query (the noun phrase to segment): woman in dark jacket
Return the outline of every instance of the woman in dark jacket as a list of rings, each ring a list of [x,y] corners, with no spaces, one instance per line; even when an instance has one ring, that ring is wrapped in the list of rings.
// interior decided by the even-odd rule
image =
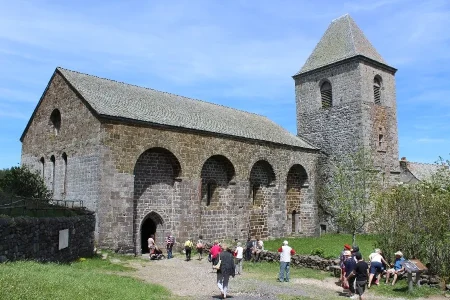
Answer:
[[[232,251],[226,244],[222,245],[223,251],[219,254],[220,262],[220,269],[217,270],[217,284],[221,292],[223,300],[225,299],[227,294],[229,280],[230,276],[235,277],[235,269],[234,258],[231,251]]]

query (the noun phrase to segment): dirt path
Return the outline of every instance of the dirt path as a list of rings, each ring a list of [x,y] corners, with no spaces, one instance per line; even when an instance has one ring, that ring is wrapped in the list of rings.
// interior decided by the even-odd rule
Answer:
[[[156,283],[166,287],[175,295],[192,299],[216,299],[220,298],[220,293],[216,283],[216,272],[212,270],[211,265],[206,259],[199,261],[195,259],[187,262],[179,258],[175,258],[168,260],[152,261],[144,260],[132,260],[128,264],[137,270],[130,275],[151,283]],[[230,299],[242,300],[247,299],[275,299],[279,300],[281,295],[299,297],[296,299],[350,299],[342,293],[342,288],[336,285],[335,280],[331,277],[324,280],[297,278],[291,278],[290,283],[280,283],[275,280],[277,274],[273,274],[273,281],[256,278],[251,274],[245,274],[245,265],[244,268],[244,274],[235,276],[235,278],[230,279],[229,288]],[[388,298],[375,295],[370,291],[366,291],[365,299],[370,300],[378,299],[383,300],[392,299],[399,300],[404,298]],[[447,299],[442,297],[432,299]]]

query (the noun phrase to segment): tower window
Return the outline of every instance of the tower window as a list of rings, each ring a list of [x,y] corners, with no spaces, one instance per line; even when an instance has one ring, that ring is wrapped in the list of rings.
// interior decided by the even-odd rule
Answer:
[[[62,158],[64,162],[63,183],[63,191],[64,195],[66,193],[67,181],[67,154],[65,152],[62,154]]]
[[[383,142],[384,137],[383,134],[379,134],[378,141],[378,145],[381,149],[383,146],[383,144],[384,140]]]
[[[56,164],[55,156],[53,154],[50,159],[52,163],[52,172],[51,176],[52,176],[51,180],[52,184],[52,192],[54,195],[55,187],[55,179],[56,181],[55,177],[56,169],[55,163]]]
[[[43,179],[45,180],[45,161],[44,157],[41,157],[40,161],[41,165],[41,174]]]
[[[377,75],[374,79],[373,87],[374,91],[374,103],[377,105],[381,105],[381,77],[380,77]]]
[[[329,81],[326,81],[321,85],[320,90],[321,94],[322,108],[328,108],[332,106],[332,87]]]

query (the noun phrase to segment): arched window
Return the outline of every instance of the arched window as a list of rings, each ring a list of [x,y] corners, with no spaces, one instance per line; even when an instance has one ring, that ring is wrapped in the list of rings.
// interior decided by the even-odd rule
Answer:
[[[206,206],[209,206],[213,200],[215,191],[217,187],[217,186],[216,182],[212,181],[210,181],[207,183],[207,187],[206,196],[207,196],[206,201]]]
[[[381,105],[381,85],[382,81],[380,76],[376,75],[378,76],[375,76],[373,84],[374,96],[374,103],[377,105]]]
[[[332,87],[330,82],[329,81],[325,81],[321,86],[320,88],[322,104],[322,108],[328,108],[332,106]]]
[[[63,183],[63,191],[64,195],[66,193],[67,179],[67,154],[65,152],[62,154],[62,158],[64,162]]]
[[[41,174],[44,181],[45,181],[45,161],[44,157],[41,157],[40,161],[41,165]]]
[[[291,230],[293,234],[294,233],[296,232],[297,222],[297,215],[295,210],[293,210],[292,215],[292,226]]]
[[[58,135],[61,125],[61,115],[59,110],[55,108],[51,114],[50,119],[51,125],[54,131],[55,135]]]
[[[56,170],[55,166],[56,162],[55,157],[53,154],[50,159],[52,163],[51,184],[52,182],[52,193],[54,193],[55,189],[55,168]]]

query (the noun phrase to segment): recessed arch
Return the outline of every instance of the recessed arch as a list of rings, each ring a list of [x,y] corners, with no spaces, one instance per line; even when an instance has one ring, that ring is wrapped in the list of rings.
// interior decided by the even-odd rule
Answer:
[[[54,155],[53,154],[50,158],[51,163],[52,167],[51,174],[51,189],[53,196],[55,191],[56,171],[56,159]]]
[[[286,206],[287,218],[292,221],[287,225],[291,228],[286,231],[293,233],[301,232],[301,207],[306,189],[308,188],[309,184],[308,174],[303,166],[299,164],[295,164],[291,166],[288,172],[286,180]]]
[[[234,179],[235,175],[235,169],[233,165],[230,160],[226,157],[222,155],[214,155],[210,157],[203,163],[201,173],[201,201],[204,205],[208,206],[218,204],[221,194],[225,193],[228,187],[230,182]]]
[[[50,124],[53,130],[55,135],[58,135],[61,127],[61,114],[59,110],[60,109],[54,109],[51,114],[50,117]]]

